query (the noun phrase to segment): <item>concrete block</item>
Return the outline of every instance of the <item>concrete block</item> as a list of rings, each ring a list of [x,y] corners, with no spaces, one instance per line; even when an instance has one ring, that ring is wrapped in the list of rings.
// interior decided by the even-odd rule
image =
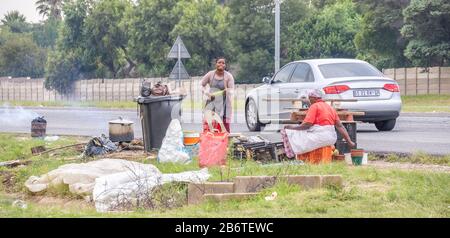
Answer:
[[[343,181],[342,176],[338,175],[324,175],[322,176],[321,177],[321,187],[331,186],[342,187],[343,185]]]
[[[234,188],[234,192],[237,193],[248,193],[259,192],[259,191],[268,187],[272,187],[276,182],[278,178],[275,176],[237,176],[234,180],[235,185]]]
[[[203,197],[204,200],[211,200],[215,201],[220,202],[232,199],[237,200],[244,200],[249,198],[258,194],[259,193],[224,193],[222,194],[204,194]]]
[[[190,183],[188,186],[188,204],[196,204],[200,203],[203,199],[203,195],[206,194],[227,193],[233,193],[234,191],[234,183],[230,182],[208,182],[204,183]]]
[[[319,188],[321,185],[321,177],[317,175],[287,175],[289,176],[284,176],[284,179],[286,179],[288,184],[294,185],[298,185],[306,189]]]

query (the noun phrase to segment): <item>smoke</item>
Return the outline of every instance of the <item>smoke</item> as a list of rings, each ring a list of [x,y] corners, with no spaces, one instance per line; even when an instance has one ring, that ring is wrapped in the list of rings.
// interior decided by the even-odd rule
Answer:
[[[1,109],[0,107],[0,125],[3,126],[22,126],[26,124],[30,124],[32,120],[39,116],[38,114],[32,111],[23,109],[22,107],[17,106],[13,108],[8,104],[4,103],[2,107]]]

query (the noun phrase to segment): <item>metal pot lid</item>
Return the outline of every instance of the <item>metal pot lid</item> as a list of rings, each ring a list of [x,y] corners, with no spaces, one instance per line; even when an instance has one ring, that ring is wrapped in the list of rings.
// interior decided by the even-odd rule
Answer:
[[[125,120],[121,118],[114,120],[108,122],[111,124],[124,124],[128,125],[130,124],[134,124],[134,122],[129,120]]]

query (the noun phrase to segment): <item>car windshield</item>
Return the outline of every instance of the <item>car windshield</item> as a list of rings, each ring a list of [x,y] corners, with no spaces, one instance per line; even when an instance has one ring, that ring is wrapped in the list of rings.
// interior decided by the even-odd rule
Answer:
[[[324,78],[329,78],[348,77],[371,76],[383,76],[379,71],[367,64],[359,63],[334,63],[332,64],[327,64],[319,65],[319,68]]]

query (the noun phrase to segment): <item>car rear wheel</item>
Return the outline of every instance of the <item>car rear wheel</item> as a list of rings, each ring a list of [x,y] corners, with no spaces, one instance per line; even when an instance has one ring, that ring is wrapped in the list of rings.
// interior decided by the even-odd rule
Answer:
[[[376,128],[380,131],[390,131],[394,128],[396,123],[396,119],[392,119],[384,121],[376,122],[375,123]]]
[[[259,119],[258,112],[256,104],[253,99],[250,99],[248,103],[247,102],[245,112],[246,122],[247,126],[250,131],[260,131],[263,124],[259,122]]]

